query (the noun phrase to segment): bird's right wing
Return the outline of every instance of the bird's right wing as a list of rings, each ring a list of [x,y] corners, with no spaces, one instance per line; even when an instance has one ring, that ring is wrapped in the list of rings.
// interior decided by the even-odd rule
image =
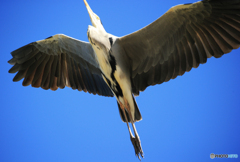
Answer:
[[[145,90],[148,86],[163,83],[175,78],[180,75],[183,75],[186,71],[190,71],[193,67],[197,67],[201,64],[206,63],[207,59],[213,56],[217,58],[230,51],[239,47],[240,43],[240,0],[203,0],[196,3],[174,6],[158,19],[147,26],[131,34],[121,37],[119,43],[126,53],[130,61],[131,68],[133,93],[137,94],[141,91]]]
[[[45,89],[57,90],[59,86],[59,88],[64,88],[65,86],[72,87],[72,89],[78,89],[79,91],[83,91],[104,96],[113,96],[113,95],[110,89],[102,78],[98,63],[95,59],[95,55],[90,43],[85,42],[66,36],[62,34],[58,34],[53,36],[46,39],[34,42],[24,46],[10,53],[14,57],[8,61],[10,64],[14,65],[9,71],[9,73],[14,73],[18,72],[12,81],[18,81],[24,78],[23,82],[23,86],[27,86],[31,84],[34,87],[41,87]]]

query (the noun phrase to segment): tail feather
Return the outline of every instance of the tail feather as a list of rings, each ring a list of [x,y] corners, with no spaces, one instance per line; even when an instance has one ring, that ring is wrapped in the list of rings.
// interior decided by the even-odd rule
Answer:
[[[134,113],[135,121],[134,122],[142,120],[142,117],[137,104],[135,100],[134,95],[133,98],[135,109],[135,115]]]
[[[133,98],[135,110],[134,119],[135,117],[134,122],[142,120],[142,117],[136,102],[134,96]],[[117,101],[120,116],[123,122],[130,122],[130,118],[128,113],[126,109],[125,110],[125,114],[126,112],[127,119],[125,118],[124,113],[120,106],[118,102]]]

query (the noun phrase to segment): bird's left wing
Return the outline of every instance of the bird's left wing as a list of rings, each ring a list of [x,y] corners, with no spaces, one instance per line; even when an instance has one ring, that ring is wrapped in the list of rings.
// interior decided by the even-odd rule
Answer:
[[[34,87],[40,87],[46,89],[57,90],[59,86],[59,88],[63,88],[66,86],[83,91],[104,96],[113,96],[113,95],[110,89],[102,78],[98,63],[95,59],[95,55],[90,43],[84,42],[67,36],[62,34],[58,34],[53,36],[46,39],[34,42],[24,46],[10,53],[14,57],[8,61],[10,64],[14,65],[9,71],[9,73],[14,73],[18,72],[12,81],[18,81],[24,78],[23,82],[23,86],[27,86],[31,84]]]
[[[207,59],[213,56],[217,58],[230,51],[239,47],[240,43],[240,0],[204,0],[192,4],[180,5],[173,7],[161,17],[149,25],[131,34],[124,36],[119,39],[119,43],[123,48],[130,60],[132,77],[132,90],[134,94],[139,94],[139,91],[143,91],[150,85],[161,84],[175,78],[180,75],[183,75],[186,71],[190,71],[193,67],[197,67],[201,64],[206,63]]]

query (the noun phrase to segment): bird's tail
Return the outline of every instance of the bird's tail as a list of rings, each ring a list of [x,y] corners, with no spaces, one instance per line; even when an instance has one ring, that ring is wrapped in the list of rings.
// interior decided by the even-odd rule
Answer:
[[[134,112],[134,119],[135,117],[134,122],[142,120],[142,117],[136,102],[134,96],[132,96],[134,102],[135,112],[134,110],[135,114]],[[125,114],[126,112],[127,119],[125,118],[124,113],[120,106],[118,102],[117,102],[120,115],[121,118],[123,122],[130,122],[130,117],[128,112],[125,108]]]

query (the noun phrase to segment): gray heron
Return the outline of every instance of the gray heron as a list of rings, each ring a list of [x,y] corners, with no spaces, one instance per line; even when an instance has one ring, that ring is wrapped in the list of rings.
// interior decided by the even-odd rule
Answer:
[[[234,49],[238,48],[240,44],[239,38],[240,26],[240,0],[204,0],[191,4],[179,5],[172,8],[157,20],[145,27],[131,34],[121,37],[117,37],[106,32],[99,18],[90,8],[86,1],[84,1],[92,23],[88,28],[87,35],[90,43],[77,40],[67,36],[60,34],[55,35],[46,39],[31,43],[16,50],[11,53],[13,57],[8,63],[14,65],[8,72],[13,73],[18,72],[12,81],[18,81],[24,78],[23,82],[23,86],[41,87],[47,89],[55,90],[66,86],[83,91],[104,96],[115,96],[117,100],[120,115],[122,120],[127,123],[131,141],[135,149],[135,153],[139,158],[143,157],[143,153],[139,136],[135,127],[134,123],[142,119],[141,115],[135,100],[134,95],[139,95],[140,91],[144,91],[148,86],[163,83],[182,75],[187,71],[191,71],[192,67],[196,68],[201,64],[206,63],[207,59],[213,56],[218,58]],[[131,131],[129,123],[132,124],[134,135]]]

